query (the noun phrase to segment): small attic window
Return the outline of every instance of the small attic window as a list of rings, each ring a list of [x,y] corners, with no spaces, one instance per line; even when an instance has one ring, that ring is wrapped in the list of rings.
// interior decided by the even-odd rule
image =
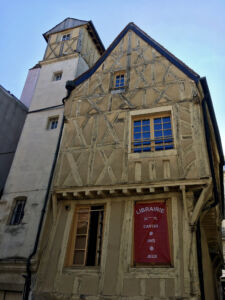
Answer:
[[[125,71],[119,71],[121,72],[116,72],[114,75],[114,88],[117,89],[124,88],[125,86]]]
[[[62,41],[70,40],[71,34],[66,34],[62,36]]]

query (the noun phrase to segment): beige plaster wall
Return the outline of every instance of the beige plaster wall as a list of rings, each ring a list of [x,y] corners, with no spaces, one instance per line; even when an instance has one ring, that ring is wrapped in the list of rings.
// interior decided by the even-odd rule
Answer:
[[[46,235],[42,242],[45,248],[44,255],[42,256],[33,293],[34,299],[79,299],[81,295],[87,299],[97,300],[98,299],[121,299],[125,300],[150,299],[174,299],[176,298],[189,299],[194,292],[193,299],[197,299],[199,292],[198,274],[196,260],[196,243],[189,232],[186,230],[188,223],[183,214],[182,199],[181,194],[177,193],[168,193],[163,195],[156,195],[134,196],[133,197],[67,201],[58,201],[57,219],[52,225],[48,224],[52,228],[50,235]],[[170,209],[168,213],[172,222],[170,222],[171,248],[172,263],[171,267],[150,267],[146,268],[133,266],[132,258],[133,246],[133,214],[134,204],[136,200],[148,202],[159,199],[167,198]],[[85,204],[98,203],[105,204],[105,219],[103,237],[102,254],[100,267],[65,267],[65,261],[73,217],[77,204]],[[193,194],[187,195],[188,202],[192,205]],[[70,205],[70,210],[66,209],[66,205]],[[192,255],[188,256],[191,247]],[[51,264],[47,263],[51,260]]]
[[[86,28],[84,27],[83,26],[80,30],[80,38],[82,42],[80,51],[81,55],[85,60],[86,62],[90,67],[94,65],[94,64],[97,60],[100,57],[99,52],[89,34]]]
[[[47,60],[53,59],[60,56],[60,54],[63,55],[63,53],[70,54],[77,48],[77,44],[80,28],[80,27],[77,28],[69,29],[58,33],[52,34],[49,39],[45,54],[44,59]],[[70,40],[62,41],[62,36],[68,34],[70,34]],[[61,48],[63,45],[63,51]]]
[[[201,98],[195,83],[168,61],[133,32],[129,31],[103,63],[91,77],[75,88],[65,105],[65,114],[67,121],[63,135],[63,139],[54,184],[56,189],[73,187],[94,186],[156,182],[162,180],[195,179],[210,176],[203,126],[202,115],[200,103]],[[140,153],[130,153],[132,116],[149,114],[157,112],[170,112],[172,119],[174,146],[174,150]],[[124,91],[113,90],[112,85],[114,72],[124,69],[126,76],[126,87]]]
[[[62,100],[66,95],[66,91],[65,84],[66,86],[66,81],[71,80],[75,78],[78,61],[78,57],[74,58],[53,62],[55,63],[42,64],[38,80],[29,111],[35,110],[62,104]],[[57,81],[53,81],[53,76],[55,72],[62,72],[62,76],[61,80]]]
[[[0,206],[0,238],[2,242],[0,245],[0,257],[4,258],[16,256],[21,257],[26,257],[31,253],[36,235],[40,214],[42,208],[53,160],[61,124],[62,120],[63,108],[50,110],[33,114],[28,114],[24,128],[8,178]],[[14,205],[14,199],[19,196],[23,196],[27,197],[24,217],[21,225],[14,226],[8,225],[12,209]],[[59,116],[59,120],[58,127],[53,130],[47,130],[48,118],[52,116]]]

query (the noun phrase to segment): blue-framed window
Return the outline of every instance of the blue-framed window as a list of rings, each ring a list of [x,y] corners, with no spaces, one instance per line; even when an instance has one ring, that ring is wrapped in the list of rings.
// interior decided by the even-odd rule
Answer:
[[[114,79],[114,88],[124,88],[125,86],[125,72],[119,72],[121,73],[116,73]]]
[[[132,152],[147,152],[165,150],[174,149],[174,143],[172,131],[171,120],[171,116],[167,114],[168,115],[156,115],[149,117],[135,118],[133,121],[132,145]]]

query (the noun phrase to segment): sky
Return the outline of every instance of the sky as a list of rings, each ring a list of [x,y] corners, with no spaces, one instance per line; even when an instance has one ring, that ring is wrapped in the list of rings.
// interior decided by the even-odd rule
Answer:
[[[20,98],[29,68],[33,67],[38,61],[42,60],[46,46],[45,40],[41,35],[68,17],[84,20],[92,20],[99,35],[106,49],[110,44],[129,22],[133,22],[153,38],[185,63],[202,77],[206,76],[211,94],[223,145],[225,150],[225,54],[225,0],[160,0],[119,0],[108,1],[92,0],[41,0],[37,1],[25,0],[1,0],[0,21],[0,52],[1,56],[0,65],[0,84],[16,96]]]

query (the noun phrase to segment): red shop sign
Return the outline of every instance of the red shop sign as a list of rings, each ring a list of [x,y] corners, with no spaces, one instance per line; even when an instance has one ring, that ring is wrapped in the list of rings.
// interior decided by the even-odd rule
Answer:
[[[168,230],[167,215],[166,202],[154,202],[156,203],[135,204],[134,219],[134,239],[135,251],[134,255],[135,263],[166,264],[170,264],[171,260],[170,256],[170,252]]]

